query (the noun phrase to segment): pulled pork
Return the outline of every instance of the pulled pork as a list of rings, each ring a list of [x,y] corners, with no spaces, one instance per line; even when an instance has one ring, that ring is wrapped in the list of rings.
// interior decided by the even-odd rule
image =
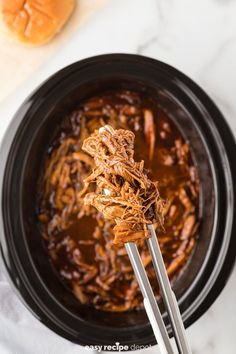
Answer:
[[[89,193],[85,196],[84,201],[85,205],[91,205],[104,215],[105,220],[115,220],[116,225],[113,229],[114,233],[114,244],[121,244],[138,240],[149,237],[148,224],[155,224],[158,226],[163,226],[163,214],[165,203],[159,196],[158,186],[158,182],[152,182],[148,177],[144,167],[144,161],[138,162],[134,162],[134,141],[135,137],[134,133],[128,130],[120,129],[114,130],[110,125],[106,125],[98,130],[85,140],[83,144],[82,149],[94,158],[96,167],[89,177],[84,180],[85,186],[85,191],[91,183],[96,183],[96,192]]]
[[[40,230],[48,251],[49,259],[65,285],[69,287],[81,303],[92,306],[99,310],[115,312],[129,311],[142,308],[143,299],[136,280],[125,248],[114,245],[114,228],[117,224],[112,220],[105,220],[103,214],[91,205],[85,205],[83,197],[85,193],[91,193],[103,189],[106,194],[114,191],[110,185],[100,177],[100,186],[88,180],[89,185],[85,186],[84,182],[96,167],[94,159],[81,149],[83,142],[102,126],[109,125],[116,129],[130,130],[135,133],[134,160],[139,161],[143,160],[152,180],[159,180],[158,188],[161,194],[168,202],[163,211],[165,219],[165,233],[161,225],[161,218],[156,217],[152,208],[145,215],[146,220],[154,222],[154,216],[157,221],[154,225],[158,235],[158,239],[169,277],[173,282],[185,268],[197,241],[197,233],[199,222],[199,182],[189,146],[176,126],[156,100],[146,94],[124,90],[114,90],[90,98],[79,104],[74,111],[64,117],[44,158],[44,166],[38,182],[38,217]],[[149,251],[144,238],[138,241],[139,252],[156,296],[160,293]],[[128,174],[129,183],[133,180],[138,189],[140,183]],[[140,223],[142,238],[144,235],[145,223]],[[125,186],[122,193],[129,193]],[[124,177],[119,177],[119,185]],[[119,208],[126,210],[120,203]],[[133,155],[130,150],[129,159]],[[142,182],[147,180],[142,178]]]

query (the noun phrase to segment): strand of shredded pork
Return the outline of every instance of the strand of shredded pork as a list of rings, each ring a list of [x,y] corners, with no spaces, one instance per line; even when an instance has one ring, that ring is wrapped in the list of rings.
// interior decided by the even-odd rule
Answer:
[[[114,220],[116,224],[113,229],[114,233],[114,244],[123,244],[127,242],[134,242],[149,237],[149,233],[147,227],[148,224],[156,224],[163,227],[163,214],[165,203],[160,197],[158,189],[158,182],[154,182],[149,179],[144,168],[144,161],[138,162],[134,161],[134,141],[135,137],[134,133],[128,130],[120,129],[115,130],[111,126],[107,125],[98,130],[85,140],[83,144],[82,149],[94,158],[95,168],[91,175],[84,180],[85,186],[82,192],[84,194],[91,183],[96,183],[96,192],[86,194],[84,200],[85,205],[91,205],[104,215],[105,220]]]

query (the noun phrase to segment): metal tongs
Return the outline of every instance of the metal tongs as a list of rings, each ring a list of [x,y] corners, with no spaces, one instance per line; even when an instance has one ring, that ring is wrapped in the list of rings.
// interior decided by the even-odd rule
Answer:
[[[148,246],[161,292],[162,298],[168,314],[173,333],[179,353],[184,354],[190,354],[191,350],[187,341],[185,330],[176,298],[174,293],[172,290],[167,273],[153,225],[148,225],[151,236],[147,241]],[[174,353],[166,328],[151,286],[136,245],[134,242],[126,242],[125,246],[144,299],[144,306],[146,311],[155,336],[162,354],[170,354]]]
[[[172,328],[178,350],[180,354],[191,354],[191,350],[188,344],[185,334],[185,330],[176,298],[174,292],[172,291],[162,256],[153,224],[148,226],[151,236],[147,241],[148,246],[161,292],[162,297],[167,311]],[[140,256],[138,250],[137,245],[133,242],[126,242],[125,246],[144,299],[144,305],[155,336],[160,348],[161,354],[174,354],[169,337],[156,300]],[[100,133],[105,130],[110,131],[107,126],[99,128]],[[104,188],[103,192],[105,195],[109,195],[109,190]]]

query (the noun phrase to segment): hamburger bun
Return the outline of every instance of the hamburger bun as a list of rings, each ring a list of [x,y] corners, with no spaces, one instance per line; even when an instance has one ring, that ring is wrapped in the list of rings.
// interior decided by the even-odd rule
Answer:
[[[47,42],[59,32],[70,16],[75,6],[75,0],[1,0],[1,13],[2,23],[7,31],[21,42],[34,45],[39,45]]]

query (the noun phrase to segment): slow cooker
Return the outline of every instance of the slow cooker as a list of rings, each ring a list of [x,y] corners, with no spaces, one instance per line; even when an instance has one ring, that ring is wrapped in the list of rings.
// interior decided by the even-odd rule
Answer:
[[[234,264],[236,252],[236,225],[235,208],[236,186],[236,147],[233,135],[220,111],[203,90],[184,74],[172,67],[159,61],[138,55],[118,54],[110,54],[89,58],[75,63],[61,70],[49,78],[28,97],[15,114],[3,140],[0,153],[1,168],[0,175],[1,208],[0,215],[1,241],[1,252],[5,267],[13,286],[28,309],[43,323],[49,328],[66,339],[81,345],[112,345],[118,342],[130,349],[135,345],[155,345],[155,339],[144,310],[119,313],[107,313],[81,304],[62,283],[51,266],[38,227],[36,215],[36,191],[37,181],[42,165],[42,158],[47,149],[58,126],[67,113],[72,111],[80,101],[102,91],[117,88],[131,89],[145,92],[156,97],[179,128],[190,145],[194,161],[197,166],[200,180],[200,215],[201,221],[196,248],[186,267],[173,285],[179,304],[185,326],[190,326],[209,308],[224,287]],[[171,329],[167,320],[167,314],[162,312],[170,335]]]

